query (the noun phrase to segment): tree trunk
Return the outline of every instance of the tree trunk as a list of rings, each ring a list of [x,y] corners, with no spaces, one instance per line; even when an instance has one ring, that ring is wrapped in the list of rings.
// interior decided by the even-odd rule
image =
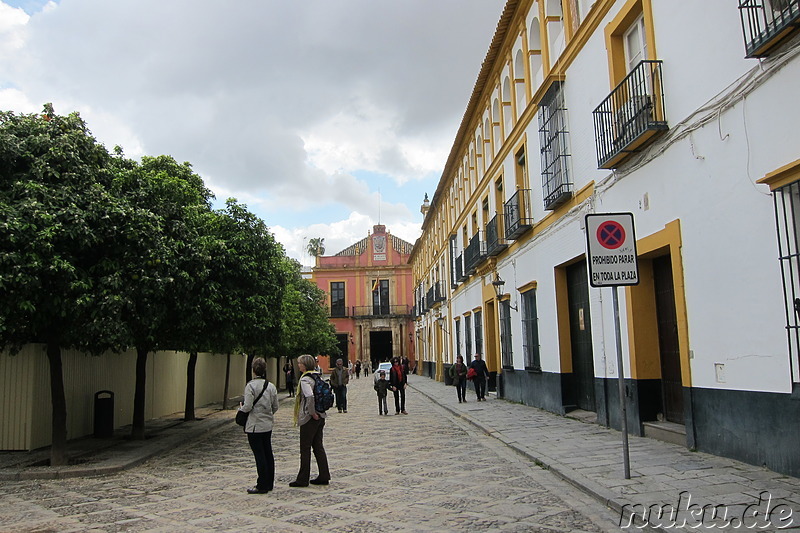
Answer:
[[[137,347],[136,374],[133,416],[132,425],[131,438],[135,440],[145,440],[145,411],[146,389],[146,366],[149,349]]]
[[[224,391],[222,405],[222,409],[225,410],[227,409],[227,405],[229,392],[230,368],[230,364],[231,356],[229,352],[226,356],[226,369],[225,376]]]
[[[186,389],[185,408],[184,421],[190,421],[195,420],[195,389],[196,379],[195,379],[197,359],[197,352],[191,352],[187,365],[187,380]]]
[[[255,357],[255,355],[251,353],[247,355],[246,374],[246,378],[245,383],[250,383],[248,382],[252,380],[252,363]]]
[[[67,416],[62,362],[60,346],[56,343],[47,343],[47,356],[49,361],[52,414],[52,440],[50,456],[50,462],[51,466],[67,465],[66,445],[67,439]]]

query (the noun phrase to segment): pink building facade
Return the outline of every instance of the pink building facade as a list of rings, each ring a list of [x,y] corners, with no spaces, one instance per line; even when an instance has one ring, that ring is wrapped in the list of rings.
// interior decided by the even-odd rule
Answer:
[[[413,284],[411,266],[407,263],[413,245],[390,234],[383,225],[374,225],[372,234],[332,256],[318,256],[312,272],[312,281],[326,293],[330,319],[335,328],[340,349],[350,362],[369,362],[373,369],[381,362],[388,361],[393,357],[407,357],[414,369]],[[335,364],[336,357],[320,357],[320,365],[324,371]]]

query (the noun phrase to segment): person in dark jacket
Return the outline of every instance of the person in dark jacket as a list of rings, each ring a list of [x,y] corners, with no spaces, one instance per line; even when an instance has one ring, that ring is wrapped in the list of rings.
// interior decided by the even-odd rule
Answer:
[[[293,396],[295,391],[294,390],[296,385],[295,382],[295,373],[294,366],[291,361],[287,361],[283,368],[286,380],[286,386],[289,398]]]
[[[390,387],[393,392],[395,401],[396,415],[403,414],[408,414],[405,409],[405,390],[407,386],[407,375],[397,356],[392,361],[392,367],[390,371]]]
[[[331,370],[330,381],[331,388],[332,388],[335,395],[336,406],[339,413],[347,413],[347,386],[349,382],[350,375],[348,369],[343,367],[343,359],[337,359],[335,367]]]
[[[378,379],[374,383],[374,388],[377,394],[379,411],[379,415],[388,415],[387,396],[388,396],[389,382],[386,378],[386,371],[380,370]]]
[[[449,368],[449,376],[452,378],[453,384],[456,388],[459,403],[466,402],[466,385],[467,381],[466,377],[467,373],[467,367],[463,360],[463,357],[459,355],[455,364]]]
[[[475,370],[476,375],[473,381],[478,401],[485,401],[486,385],[489,375],[488,367],[481,357],[481,354],[476,353],[470,367]]]

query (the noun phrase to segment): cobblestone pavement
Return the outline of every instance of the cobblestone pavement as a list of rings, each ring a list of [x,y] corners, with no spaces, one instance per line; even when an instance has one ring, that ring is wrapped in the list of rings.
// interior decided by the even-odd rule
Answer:
[[[379,416],[370,377],[352,381],[348,393],[348,414],[330,413],[325,430],[325,441],[333,478],[328,487],[288,488],[298,469],[298,430],[291,425],[291,402],[284,400],[278,413],[272,440],[277,462],[276,490],[266,495],[247,495],[245,489],[255,484],[255,467],[246,439],[234,422],[125,472],[98,477],[46,480],[4,481],[0,487],[0,532],[137,531],[329,531],[336,532],[433,531],[590,532],[619,531],[615,513],[504,445],[444,410],[423,395],[409,388],[407,402],[408,416]]]

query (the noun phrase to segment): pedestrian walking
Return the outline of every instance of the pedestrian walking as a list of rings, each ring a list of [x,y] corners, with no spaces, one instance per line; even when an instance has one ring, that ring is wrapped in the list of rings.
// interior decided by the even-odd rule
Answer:
[[[356,379],[360,379],[361,367],[362,365],[360,360],[357,360],[355,364],[354,375],[355,373]]]
[[[368,377],[371,373],[372,371],[371,366],[371,362],[368,360],[364,362],[363,372],[364,370],[364,377]]]
[[[380,370],[378,379],[374,382],[374,389],[377,394],[379,411],[379,415],[388,415],[387,397],[390,384],[386,377],[386,371]]]
[[[287,392],[289,397],[294,396],[295,388],[295,373],[294,366],[289,359],[284,366],[283,371],[285,375]]]
[[[301,355],[298,359],[298,367],[301,373],[295,398],[294,415],[295,424],[300,426],[300,467],[296,479],[288,485],[292,487],[307,487],[309,483],[317,485],[329,485],[330,475],[327,458],[323,442],[323,432],[325,424],[326,412],[316,412],[315,406],[314,391],[315,380],[313,376],[315,364],[314,356],[309,355]],[[312,448],[317,463],[318,473],[316,479],[310,479],[311,467],[311,456]]]
[[[244,429],[251,449],[255,459],[258,477],[256,485],[246,491],[250,494],[265,494],[274,489],[275,463],[271,440],[274,414],[279,408],[277,388],[266,379],[266,361],[259,357],[253,360],[251,368],[255,377],[247,383],[244,390],[243,400],[238,410],[249,413]]]
[[[396,357],[392,360],[392,366],[390,372],[390,385],[394,395],[396,415],[403,414],[408,414],[405,409],[405,392],[407,385],[407,376],[400,362],[400,358]]]
[[[335,396],[336,406],[340,413],[347,413],[347,387],[350,377],[348,370],[344,368],[342,359],[337,359],[336,366],[332,369],[330,379],[330,384]]]
[[[456,388],[459,403],[466,402],[467,366],[464,364],[463,357],[459,355],[455,364],[449,368],[449,376],[452,378],[453,384]]]
[[[474,358],[469,368],[474,370],[475,374],[473,381],[477,397],[477,401],[485,401],[486,386],[486,382],[489,376],[489,372],[485,362],[481,359],[481,354],[475,353]]]

